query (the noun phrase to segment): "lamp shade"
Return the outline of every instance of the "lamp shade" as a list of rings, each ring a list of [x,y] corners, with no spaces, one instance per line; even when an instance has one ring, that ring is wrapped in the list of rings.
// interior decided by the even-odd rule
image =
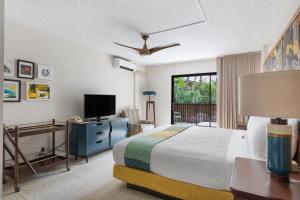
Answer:
[[[260,73],[251,75],[244,76],[239,79],[239,113],[243,115],[247,115],[267,117],[280,118],[295,118],[300,119],[300,71],[283,71],[279,72]]]
[[[145,95],[150,96],[155,96],[156,94],[156,92],[154,91],[145,91],[144,90],[143,95],[147,96]]]

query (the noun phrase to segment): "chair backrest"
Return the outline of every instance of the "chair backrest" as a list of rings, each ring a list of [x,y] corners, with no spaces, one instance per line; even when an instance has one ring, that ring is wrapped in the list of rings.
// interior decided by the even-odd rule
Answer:
[[[131,109],[129,110],[128,111],[129,123],[135,124],[139,122],[140,120],[139,114],[139,110],[137,109]]]

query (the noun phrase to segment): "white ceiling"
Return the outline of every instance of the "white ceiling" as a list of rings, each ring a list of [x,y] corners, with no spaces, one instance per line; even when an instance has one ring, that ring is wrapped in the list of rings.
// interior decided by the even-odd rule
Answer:
[[[263,45],[269,41],[273,30],[276,30],[278,23],[294,2],[300,0],[200,0],[205,16],[202,13],[197,0],[71,0],[6,0],[6,18],[36,29],[106,53],[123,57],[140,64],[148,65],[202,59],[228,54],[262,50]],[[206,22],[196,25],[153,35],[149,39],[148,46],[152,47],[176,42],[181,43],[181,46],[168,49],[149,56],[142,57],[132,50],[117,46],[112,42],[117,42],[141,48],[143,42],[138,34],[154,32],[203,20],[206,15]]]

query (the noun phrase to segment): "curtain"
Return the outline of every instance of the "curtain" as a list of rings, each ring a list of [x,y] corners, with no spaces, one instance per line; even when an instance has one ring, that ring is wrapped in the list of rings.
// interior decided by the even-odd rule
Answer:
[[[223,128],[235,129],[237,125],[237,122],[245,122],[246,120],[245,116],[238,115],[238,96],[239,98],[238,89],[238,80],[240,76],[252,74],[261,72],[261,56],[259,52],[255,52],[253,53],[248,53],[242,54],[232,55],[221,57],[217,59],[217,79],[218,77],[217,86],[217,119],[218,127]]]

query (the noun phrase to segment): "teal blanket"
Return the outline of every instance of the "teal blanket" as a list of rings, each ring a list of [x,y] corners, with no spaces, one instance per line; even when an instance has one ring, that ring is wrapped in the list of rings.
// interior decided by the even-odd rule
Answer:
[[[170,127],[161,131],[156,132],[137,138],[129,142],[126,147],[125,152],[125,164],[129,167],[141,169],[146,171],[150,171],[150,155],[153,148],[159,143],[179,133],[188,128],[187,126],[170,126]]]

